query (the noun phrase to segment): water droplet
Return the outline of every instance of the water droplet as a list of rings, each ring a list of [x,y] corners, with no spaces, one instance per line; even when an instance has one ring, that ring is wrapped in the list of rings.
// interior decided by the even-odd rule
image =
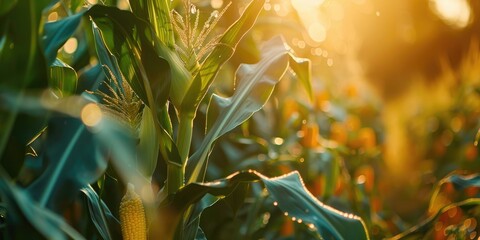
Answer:
[[[285,212],[284,215],[287,216],[288,216],[288,212]]]
[[[192,14],[196,14],[197,13],[197,9],[195,5],[193,4],[191,4],[190,7],[190,13]]]
[[[276,202],[273,202],[273,204],[274,206],[278,206],[278,202],[274,201]]]
[[[292,217],[291,219],[292,221],[296,221],[296,217]]]
[[[308,228],[312,230],[315,229],[315,225],[311,223],[306,226],[310,227]]]
[[[297,221],[298,223],[302,223],[304,221],[302,219],[298,219]]]
[[[211,14],[212,17],[214,18],[218,18],[219,14],[220,13],[216,10],[214,10]]]

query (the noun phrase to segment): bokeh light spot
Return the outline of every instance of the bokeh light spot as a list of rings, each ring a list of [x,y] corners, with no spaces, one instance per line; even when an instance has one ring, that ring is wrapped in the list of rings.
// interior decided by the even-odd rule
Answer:
[[[100,122],[102,118],[102,114],[101,110],[98,105],[93,103],[88,103],[90,104],[85,105],[82,110],[81,113],[81,119],[83,123],[87,126],[91,127],[95,126]]]
[[[308,28],[308,32],[310,36],[312,39],[313,40],[317,42],[322,42],[326,39],[326,35],[327,33],[325,28],[322,24],[318,22],[313,22]]]
[[[72,37],[68,39],[64,46],[64,51],[68,54],[73,54],[77,49],[78,45],[78,41],[77,39]]]
[[[56,12],[52,12],[48,15],[47,20],[49,22],[53,22],[58,20],[58,13]]]
[[[210,4],[212,8],[217,9],[221,8],[222,7],[224,3],[223,0],[211,0]]]

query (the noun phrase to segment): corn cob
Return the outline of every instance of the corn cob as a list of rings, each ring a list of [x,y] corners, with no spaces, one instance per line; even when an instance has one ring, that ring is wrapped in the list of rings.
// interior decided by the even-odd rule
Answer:
[[[133,185],[129,183],[127,187],[127,191],[121,201],[119,210],[120,216],[122,234],[124,240],[147,240],[146,225],[146,221],[144,209],[141,199],[139,195],[135,193]]]

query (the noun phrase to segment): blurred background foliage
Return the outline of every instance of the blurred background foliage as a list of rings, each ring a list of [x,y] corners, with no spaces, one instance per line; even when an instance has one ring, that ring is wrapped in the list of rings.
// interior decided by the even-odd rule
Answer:
[[[480,236],[480,217],[478,208],[480,159],[476,142],[480,113],[480,57],[479,53],[480,3],[473,0],[415,0],[393,1],[371,0],[267,0],[255,25],[239,44],[234,55],[220,71],[210,92],[230,97],[234,88],[234,73],[240,63],[256,63],[260,58],[260,46],[274,36],[281,34],[298,56],[311,59],[314,97],[310,99],[293,72],[288,71],[263,109],[239,127],[220,138],[212,152],[206,179],[211,180],[225,177],[236,171],[253,169],[271,178],[298,170],[311,193],[321,201],[342,211],[355,213],[365,221],[371,238],[378,239],[395,236],[416,239],[474,239]],[[97,60],[93,32],[78,28],[58,49],[57,59],[44,59],[42,50],[28,42],[40,27],[39,22],[13,21],[11,16],[20,19],[28,10],[44,23],[72,16],[86,6],[97,4],[97,0],[79,1],[63,1],[44,13],[50,1],[36,1],[34,9],[26,1],[18,0],[11,3],[0,2],[0,32],[5,33],[0,41],[0,74],[7,76],[0,81],[0,94],[7,95],[21,89],[20,95],[35,95],[48,102],[41,89],[53,86],[59,90],[54,93],[63,97],[93,89],[105,77]],[[231,195],[205,210],[200,225],[208,239],[310,239],[312,235],[305,226],[284,215],[274,204],[260,184],[243,186],[250,189],[241,208],[234,200],[239,196]],[[33,160],[44,135],[37,135],[46,125],[47,113],[25,114],[25,110],[16,109],[18,116],[9,115],[12,102],[2,101],[0,105],[0,145],[2,178],[11,178],[20,186],[27,186],[47,168],[47,163]],[[93,147],[92,152],[99,181],[92,186],[111,211],[106,222],[111,226],[118,226],[118,206],[125,187],[115,168],[103,164],[100,154],[107,149]],[[73,196],[62,215],[77,231],[103,237],[88,220],[87,209],[96,209],[84,198],[90,196],[88,189],[82,189],[86,196]],[[237,19],[249,1],[240,0],[231,2],[215,30],[221,33]],[[202,101],[195,119],[192,141],[193,150],[198,148],[204,135],[208,101]],[[230,2],[223,0],[191,1],[200,12],[201,21],[207,21],[212,11],[220,11]],[[167,175],[164,161],[159,161],[152,177],[154,190],[162,187]],[[128,9],[128,1],[99,0],[104,5]],[[180,13],[192,9],[183,9],[180,1],[174,0],[171,5]],[[79,124],[71,119],[65,122],[65,130]],[[100,140],[86,135],[82,143]],[[78,17],[81,25],[90,24],[87,18]],[[114,39],[106,33],[107,46]],[[179,126],[177,120],[172,118],[174,130]],[[20,197],[15,195],[12,199],[23,204]],[[176,115],[172,106],[169,115]],[[76,134],[58,130],[62,134]],[[75,186],[75,182],[65,181]]]

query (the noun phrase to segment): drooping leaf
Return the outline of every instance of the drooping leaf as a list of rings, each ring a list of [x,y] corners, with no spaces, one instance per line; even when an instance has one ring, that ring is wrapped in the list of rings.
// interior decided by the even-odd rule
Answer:
[[[212,206],[220,200],[220,196],[215,196],[210,194],[206,194],[198,203],[196,203],[184,227],[183,226],[183,231],[180,236],[176,236],[177,238],[184,239],[206,239],[205,235],[199,226],[200,222],[200,218],[203,211]]]
[[[187,185],[170,198],[170,204],[178,210],[183,211],[192,204],[194,204],[204,197],[206,193],[216,196],[226,196],[232,193],[240,183],[260,181],[264,184],[274,202],[274,206],[276,206],[287,215],[299,223],[303,224],[308,227],[311,231],[316,231],[325,239],[370,239],[364,222],[357,216],[339,211],[331,207],[324,204],[317,199],[306,189],[298,172],[293,172],[289,174],[274,178],[269,178],[257,172],[249,171],[235,173],[226,178],[206,183],[191,183]]]
[[[452,173],[440,180],[434,190],[430,199],[429,210],[430,213],[435,213],[441,208],[450,203],[459,201],[464,199],[446,199],[447,196],[442,192],[442,188],[447,184],[451,184],[453,186],[454,190],[459,192],[471,187],[480,188],[480,174],[460,174],[462,173],[457,171]],[[445,193],[448,195],[452,195],[451,191],[450,193]]]
[[[49,76],[49,86],[54,89],[59,90],[62,94],[62,96],[68,96],[75,93],[77,85],[77,74],[74,69],[57,58],[50,67]]]
[[[85,195],[88,207],[90,217],[98,232],[103,239],[117,239],[122,236],[111,235],[116,232],[120,232],[120,222],[113,215],[108,208],[106,204],[102,201],[90,185],[81,189],[81,192]]]
[[[297,78],[303,86],[306,91],[309,98],[312,102],[314,97],[313,92],[311,77],[311,66],[310,62],[306,61],[304,61],[294,56],[293,55],[290,59],[290,65]]]
[[[67,17],[54,22],[49,22],[45,23],[44,28],[43,36],[41,41],[46,60],[48,65],[54,64],[58,51],[65,43],[75,32],[81,21],[84,11],[83,11]]]
[[[69,196],[73,196],[82,187],[97,180],[105,170],[107,166],[105,155],[105,150],[102,150],[99,142],[80,120],[69,117],[58,116],[53,118],[49,121],[47,137],[45,144],[50,147],[46,148],[43,156],[48,162],[48,167],[42,175],[27,188],[33,199],[37,200],[41,206],[47,206],[52,209],[57,210],[61,207],[61,203],[67,201]]]
[[[236,90],[231,98],[226,98],[217,95],[213,95],[207,114],[207,126],[211,126],[198,151],[193,154],[187,161],[186,170],[187,182],[203,181],[206,170],[208,155],[215,140],[227,132],[230,131],[245,121],[256,112],[260,110],[269,98],[272,92],[274,87],[282,77],[291,64],[304,64],[309,61],[305,59],[293,58],[289,48],[285,44],[282,38],[276,37],[265,43],[265,46],[262,50],[263,55],[261,61],[256,64],[243,64],[237,69],[236,76]]]
[[[459,171],[454,171],[439,181],[433,192],[431,197],[428,211],[429,213],[429,217],[406,231],[399,234],[391,238],[392,240],[401,239],[415,239],[424,238],[426,234],[427,234],[435,228],[435,225],[441,216],[454,208],[459,208],[466,210],[471,209],[480,205],[480,198],[456,198],[452,192],[445,193],[443,192],[444,188],[447,184],[451,184],[454,191],[460,192],[468,188],[473,187],[477,188],[480,187],[480,174],[464,174]]]
[[[41,206],[31,198],[28,192],[9,183],[2,172],[2,178],[0,178],[0,193],[2,201],[7,207],[7,219],[10,236],[14,239],[25,239],[32,238],[33,232],[25,227],[29,225],[23,221],[25,219],[34,227],[36,231],[48,239],[60,240],[67,239],[85,239],[61,217],[53,212]]]
[[[445,214],[453,209],[458,210],[458,207],[464,211],[468,211],[474,208],[478,208],[480,205],[480,198],[470,198],[459,202],[446,205],[441,208],[434,214],[428,218],[409,229],[403,232],[388,239],[389,240],[414,239],[424,239],[427,234],[434,229],[435,229],[435,225],[439,219],[441,215]]]
[[[194,111],[202,99],[203,99],[222,65],[229,60],[234,53],[237,45],[243,37],[253,26],[259,14],[263,7],[265,0],[253,0],[245,9],[240,18],[227,29],[224,33],[216,46],[201,64],[200,72],[194,78],[193,82],[186,92],[186,96],[190,96],[183,101],[182,102],[182,107],[183,111],[190,112]]]

